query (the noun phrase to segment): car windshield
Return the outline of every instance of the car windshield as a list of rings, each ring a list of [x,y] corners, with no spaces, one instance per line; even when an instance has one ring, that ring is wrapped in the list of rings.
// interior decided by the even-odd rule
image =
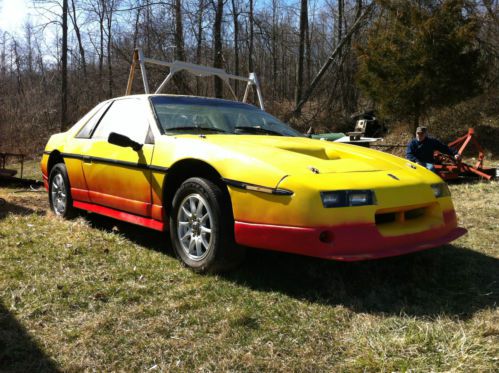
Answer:
[[[152,96],[151,99],[162,133],[167,134],[192,133],[206,132],[216,134],[250,134],[284,136],[304,136],[294,130],[271,115],[251,105],[238,102],[233,102],[222,100],[190,97]]]

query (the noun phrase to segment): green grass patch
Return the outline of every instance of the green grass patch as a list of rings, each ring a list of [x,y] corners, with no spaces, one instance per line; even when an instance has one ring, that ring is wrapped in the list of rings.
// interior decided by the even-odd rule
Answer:
[[[167,235],[86,213],[70,222],[58,219],[49,212],[46,193],[33,193],[19,187],[0,187],[0,196],[8,202],[0,210],[0,371],[171,371],[415,371],[497,371],[499,367],[499,206],[499,182],[451,185],[460,223],[470,231],[452,245],[401,257],[361,263],[339,263],[291,255],[253,250],[240,268],[230,273],[214,276],[202,276],[183,268],[173,255]]]

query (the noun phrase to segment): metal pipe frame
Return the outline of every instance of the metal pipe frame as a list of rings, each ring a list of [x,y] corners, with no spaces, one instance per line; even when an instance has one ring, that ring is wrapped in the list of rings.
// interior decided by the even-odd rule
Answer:
[[[242,101],[244,104],[247,100],[250,88],[255,90],[257,95],[259,106],[264,111],[263,97],[258,80],[255,73],[250,73],[248,78],[231,74],[222,69],[189,63],[181,61],[168,62],[145,57],[141,49],[137,48],[134,52],[126,92],[126,96],[131,94],[134,72],[137,64],[140,65],[142,79],[144,86],[144,92],[149,95],[150,91],[146,70],[146,63],[168,67],[170,70],[166,77],[159,86],[154,93],[159,94],[171,80],[175,74],[181,71],[186,71],[198,77],[203,77],[216,76],[222,80],[226,84],[234,98],[238,100],[236,93],[230,84],[230,79],[248,82],[247,83],[245,91]]]

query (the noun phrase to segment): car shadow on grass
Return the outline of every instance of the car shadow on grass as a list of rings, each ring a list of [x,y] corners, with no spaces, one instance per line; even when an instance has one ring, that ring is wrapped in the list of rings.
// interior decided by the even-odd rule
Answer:
[[[162,252],[171,256],[174,257],[174,254],[171,248],[169,234],[157,231],[137,225],[121,221],[101,215],[81,211],[80,214],[93,228],[105,230],[109,232],[116,232],[124,235],[128,239],[137,244],[156,251]]]
[[[239,270],[224,275],[225,278],[257,290],[273,292],[277,291],[296,298],[328,305],[342,305],[356,312],[377,313],[396,315],[404,314],[421,317],[433,317],[444,315],[465,319],[470,318],[475,312],[499,305],[499,260],[461,246],[447,245],[442,247],[408,255],[371,261],[347,263],[323,260],[293,255],[252,250]]]
[[[442,247],[403,256],[370,261],[346,263],[254,249],[248,249],[245,261],[237,268],[220,276],[227,280],[258,291],[278,292],[301,300],[333,306],[342,305],[356,312],[398,315],[403,314],[420,317],[435,317],[443,315],[465,319],[470,318],[475,312],[499,305],[499,259],[494,258],[459,245],[447,245]],[[93,227],[110,231],[117,231],[135,243],[152,250],[162,252],[169,256],[174,257],[167,233],[161,233],[94,214],[86,214],[85,217]]]
[[[15,215],[26,216],[34,214],[42,216],[42,215],[46,215],[46,211],[39,209],[33,209],[22,205],[17,203],[10,202],[8,199],[0,198],[0,220],[5,219],[9,215]]]
[[[56,363],[49,357],[45,354],[25,329],[7,309],[0,301],[0,370],[3,372],[59,372]]]

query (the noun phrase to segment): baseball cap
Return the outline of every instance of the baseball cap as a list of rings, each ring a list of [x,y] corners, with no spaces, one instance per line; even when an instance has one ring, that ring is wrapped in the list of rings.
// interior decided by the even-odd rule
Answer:
[[[419,126],[418,128],[417,126],[416,133],[426,133],[427,131],[427,127],[422,126]]]

